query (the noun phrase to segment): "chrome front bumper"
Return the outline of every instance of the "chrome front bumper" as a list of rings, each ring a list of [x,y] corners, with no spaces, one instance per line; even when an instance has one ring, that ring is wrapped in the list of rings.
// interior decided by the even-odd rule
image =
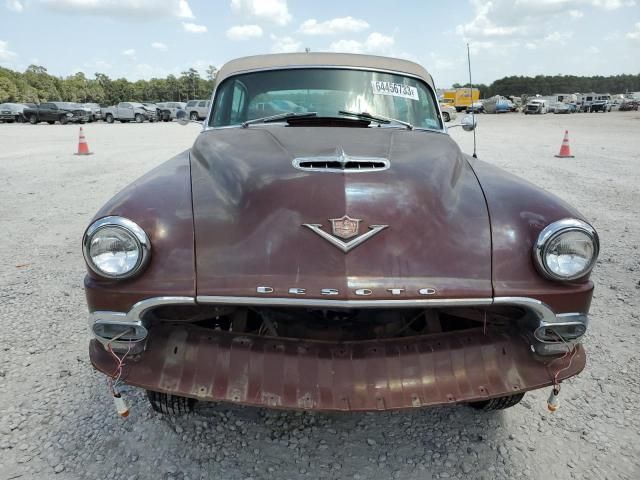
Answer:
[[[576,345],[587,330],[588,324],[588,314],[580,312],[555,314],[550,307],[538,300],[525,297],[503,297],[472,299],[430,299],[370,301],[366,300],[337,300],[246,297],[202,296],[196,297],[156,297],[143,300],[135,304],[128,312],[96,311],[89,313],[89,327],[96,340],[105,346],[109,343],[114,351],[142,351],[148,332],[148,325],[144,319],[145,312],[163,305],[193,305],[200,304],[223,305],[297,306],[304,306],[316,308],[391,308],[396,307],[401,308],[422,307],[426,308],[500,305],[521,307],[530,313],[524,333],[529,341],[531,350],[539,355],[555,355],[567,352],[567,347]],[[127,332],[124,338],[116,338],[118,331]],[[112,335],[104,335],[107,330]]]

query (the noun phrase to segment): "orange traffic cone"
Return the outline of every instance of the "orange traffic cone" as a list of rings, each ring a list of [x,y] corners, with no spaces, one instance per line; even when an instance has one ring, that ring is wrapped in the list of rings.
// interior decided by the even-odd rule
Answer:
[[[555,155],[555,157],[560,158],[575,158],[573,157],[575,156],[571,155],[568,136],[568,130],[565,130],[565,133],[564,138],[562,142],[560,151],[558,155]]]
[[[78,150],[76,154],[77,155],[90,155],[93,153],[89,151],[89,148],[82,127],[80,127],[79,136]]]

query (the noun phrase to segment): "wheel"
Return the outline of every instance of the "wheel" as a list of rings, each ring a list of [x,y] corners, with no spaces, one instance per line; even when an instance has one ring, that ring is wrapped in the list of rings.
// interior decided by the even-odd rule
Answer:
[[[105,118],[106,122],[110,124],[114,123],[114,118],[112,114],[107,114]]]
[[[55,121],[47,121],[47,123],[51,125],[55,124]]]
[[[68,117],[64,116],[61,116],[59,119],[59,123],[62,125],[66,125],[68,122]]]
[[[489,411],[502,410],[513,406],[517,404],[521,401],[524,396],[524,393],[520,393],[514,395],[499,397],[483,401],[475,402],[471,402],[469,405],[473,408],[480,410]]]
[[[198,121],[198,113],[194,111],[190,113],[190,120],[194,121]]]
[[[31,115],[30,117],[29,115],[29,123],[33,125],[37,124],[38,123],[37,118],[35,115]]]
[[[448,112],[443,112],[443,119],[445,123],[450,121],[450,116]]]
[[[144,117],[140,114],[139,113],[134,116],[136,124],[137,123],[142,123],[144,121]]]
[[[177,415],[189,413],[193,411],[196,401],[195,399],[167,394],[148,390],[146,390],[147,396],[153,410],[162,414]]]

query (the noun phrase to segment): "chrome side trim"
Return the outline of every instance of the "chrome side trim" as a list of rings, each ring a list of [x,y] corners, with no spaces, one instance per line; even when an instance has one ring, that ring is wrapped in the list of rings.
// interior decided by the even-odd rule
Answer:
[[[114,321],[129,322],[138,322],[146,311],[153,308],[164,305],[196,305],[195,298],[191,297],[173,296],[166,296],[164,297],[154,297],[140,301],[133,305],[128,312],[100,311],[94,311],[89,313],[89,322],[90,328],[98,319],[106,319]]]
[[[147,310],[164,305],[195,305],[196,301],[193,297],[169,296],[164,297],[157,297],[143,300],[134,304],[130,311],[127,314],[127,319],[134,320],[140,319]]]
[[[539,321],[544,321],[552,323],[556,320],[556,314],[545,304],[539,300],[527,297],[495,297],[492,302],[497,305],[510,305],[521,306],[534,313]]]
[[[306,298],[305,299],[295,298],[244,297],[224,296],[198,296],[196,299],[198,303],[209,304],[259,305],[264,306],[292,306],[326,308],[372,308],[383,307],[388,308],[399,307],[438,306],[463,306],[486,305],[492,304],[493,300],[489,298],[449,299],[406,299],[402,300],[398,299],[380,300],[337,300]]]

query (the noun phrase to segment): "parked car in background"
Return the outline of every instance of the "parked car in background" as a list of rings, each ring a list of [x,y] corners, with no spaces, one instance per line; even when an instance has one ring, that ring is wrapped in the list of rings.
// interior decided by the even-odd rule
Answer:
[[[587,359],[581,340],[586,331],[593,287],[589,277],[598,256],[598,234],[579,212],[554,195],[486,162],[463,153],[440,118],[432,76],[421,66],[407,60],[366,55],[326,53],[293,53],[255,56],[231,61],[218,70],[211,115],[191,147],[132,183],[104,205],[89,224],[82,241],[87,270],[84,282],[91,330],[90,359],[95,369],[114,379],[111,390],[118,405],[123,401],[123,383],[144,388],[153,408],[164,413],[188,412],[197,400],[301,410],[376,411],[462,403],[487,411],[515,406],[529,390],[552,386],[581,372]],[[277,100],[304,109],[269,117],[251,117],[252,105]],[[473,131],[476,119],[467,115],[459,126]]]
[[[141,123],[147,120],[151,122],[155,121],[157,117],[157,106],[146,106],[141,103],[135,102],[121,102],[116,106],[108,107],[102,110],[104,120],[108,123],[113,123],[117,120],[123,123],[134,121],[137,123]]]
[[[524,112],[526,114],[546,114],[548,111],[548,104],[547,100],[538,98],[533,98],[528,101],[525,107]]]
[[[472,103],[471,107],[467,107],[466,112],[467,113],[484,113],[485,111],[485,107],[483,102],[481,101],[477,101]],[[455,110],[459,111],[457,108]]]
[[[619,111],[638,111],[639,109],[640,104],[640,100],[626,99],[618,106]]]
[[[604,112],[610,111],[610,95],[608,94],[587,93],[578,96],[578,102],[580,103],[582,112]]]
[[[57,121],[61,124],[74,123],[85,123],[89,120],[89,116],[86,110],[77,104],[70,102],[45,102],[33,107],[28,107],[23,110],[24,117],[32,124],[36,124],[42,122],[53,124]]]
[[[556,102],[553,106],[553,113],[556,114],[568,114],[572,113],[572,109],[571,109],[570,105],[567,104],[562,102]]]
[[[205,119],[208,115],[210,104],[210,100],[191,100],[186,103],[184,110],[187,112],[189,119],[196,121]]]
[[[97,103],[86,103],[81,105],[84,105],[82,106],[89,109],[90,117],[90,121],[94,121],[101,120],[102,118],[102,113],[101,106]]]
[[[440,107],[441,111],[444,122],[449,122],[456,118],[457,114],[457,111],[455,107],[454,107],[450,104],[442,104],[441,102]]]
[[[176,119],[176,115],[179,110],[184,110],[187,104],[183,102],[162,102],[156,104],[163,109],[169,110],[170,114],[170,120]]]
[[[20,123],[25,121],[25,118],[23,114],[24,109],[29,107],[25,106],[27,105],[16,103],[2,103],[0,106],[0,122],[11,123],[15,122]]]

